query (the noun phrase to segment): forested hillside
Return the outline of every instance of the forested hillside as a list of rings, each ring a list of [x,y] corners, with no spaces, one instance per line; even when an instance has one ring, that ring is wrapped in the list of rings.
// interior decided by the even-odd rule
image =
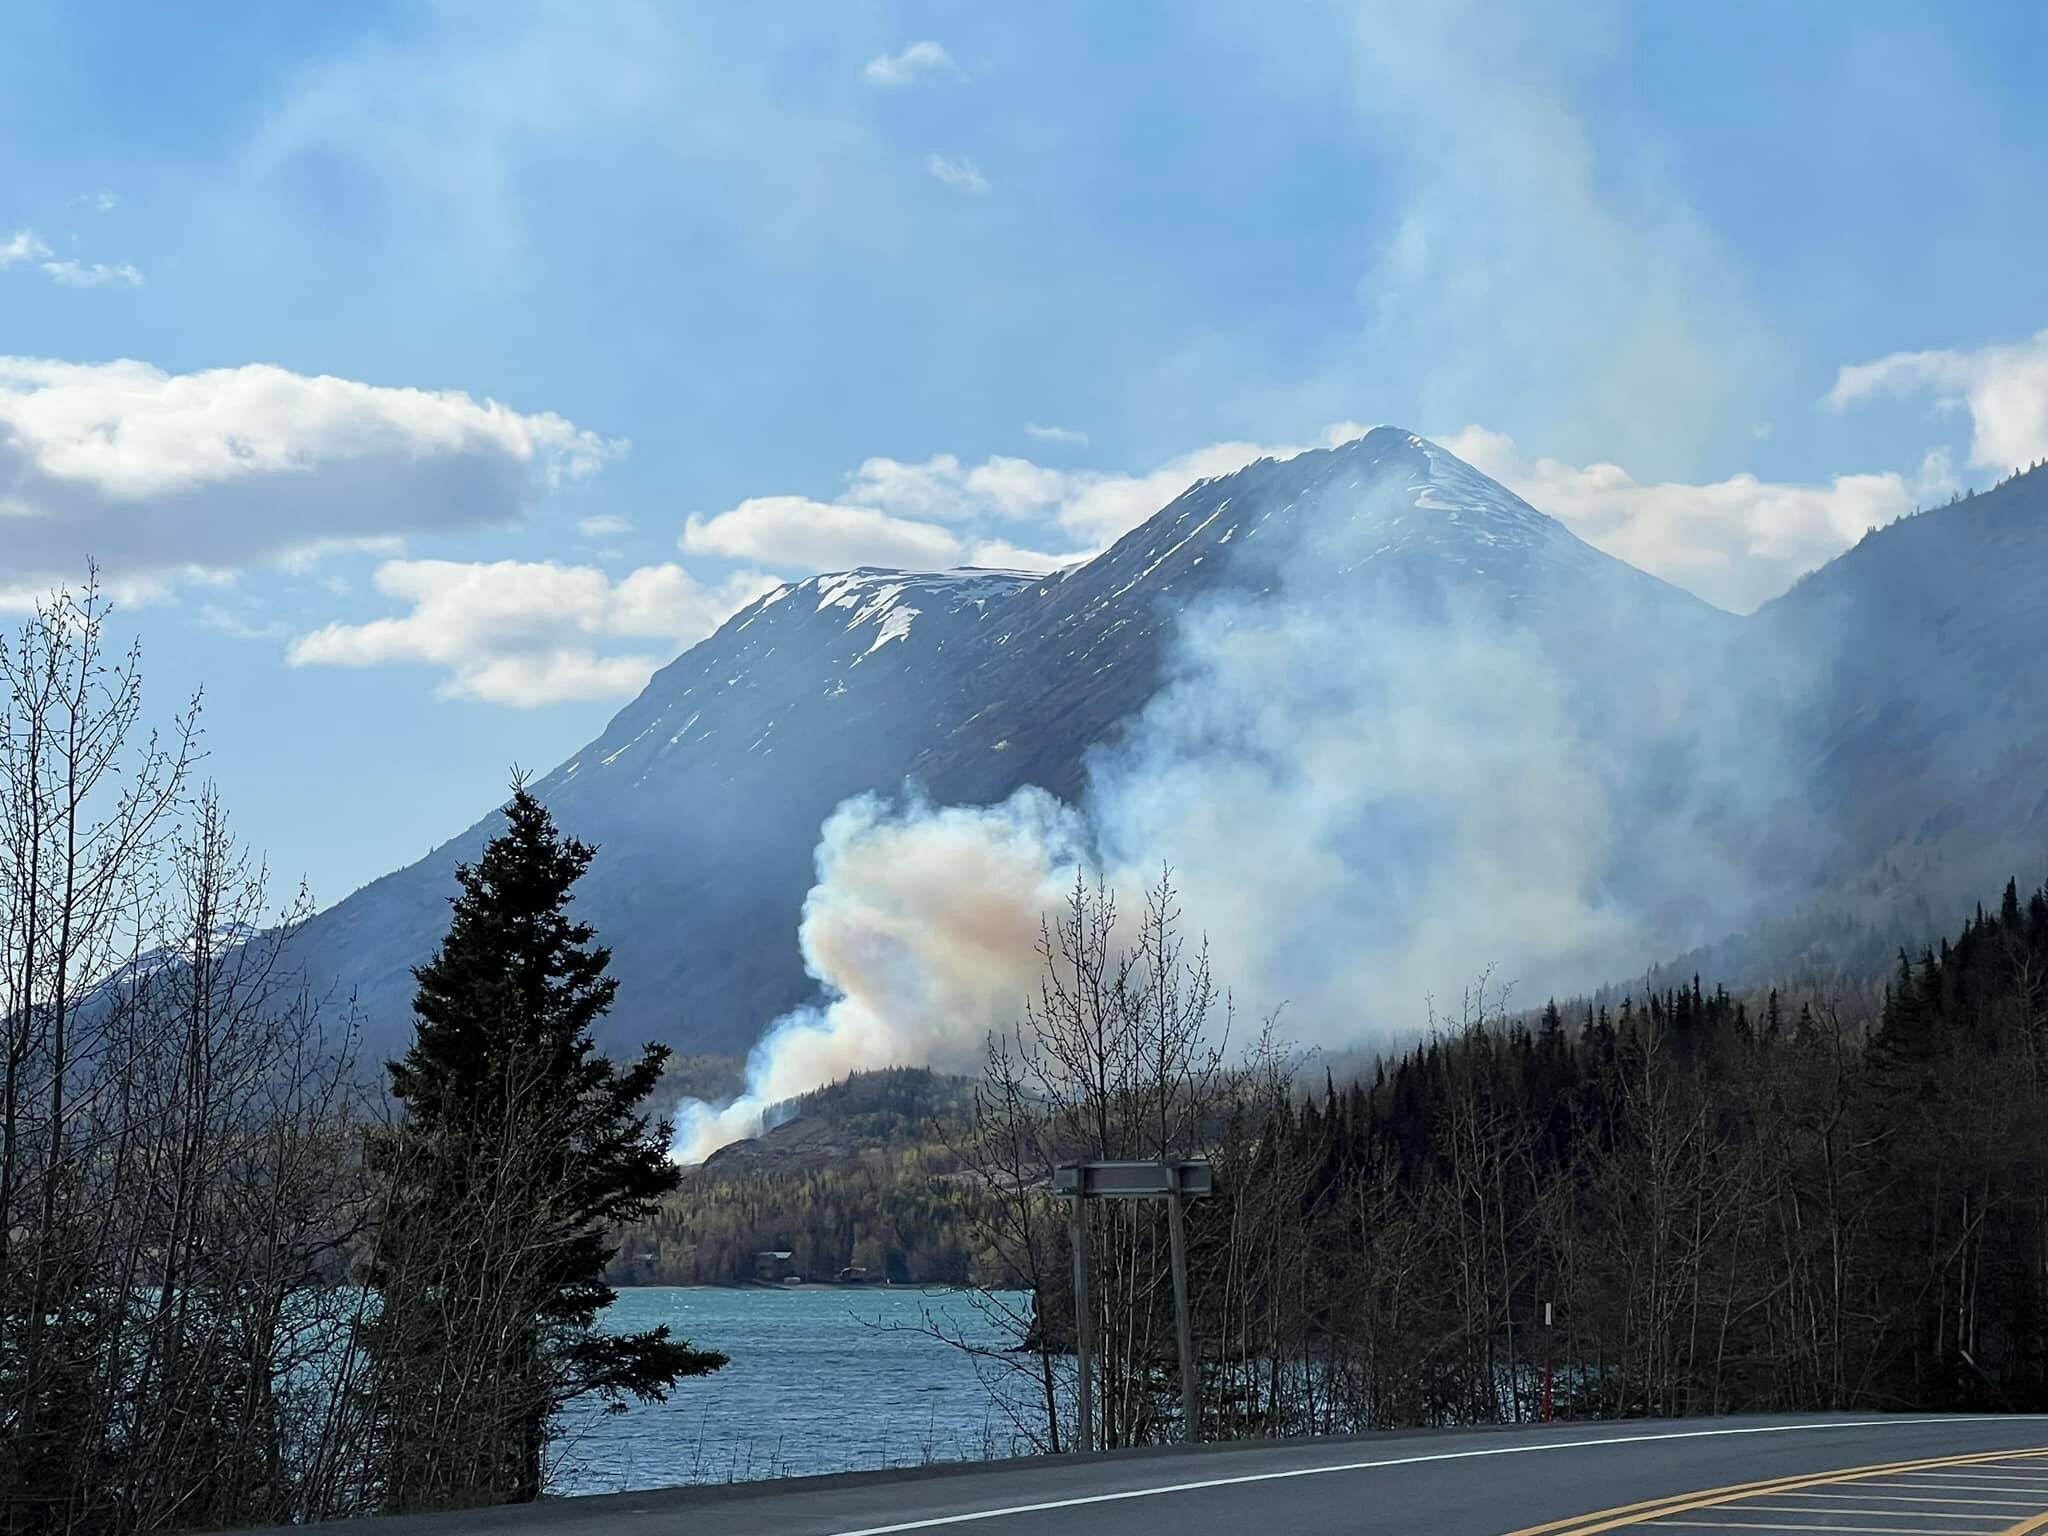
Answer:
[[[1701,980],[1614,1003],[1588,1002],[1516,1019],[1479,1005],[1354,1083],[1275,1070],[1275,1058],[1230,1075],[1191,1134],[1218,1167],[1220,1197],[1192,1208],[1196,1318],[1217,1432],[1299,1432],[1536,1416],[1548,1361],[1558,1413],[1599,1415],[1811,1408],[2048,1407],[2048,892],[2004,900],[1857,995],[1741,998]],[[639,1278],[714,1280],[743,1277],[756,1247],[792,1247],[806,1275],[857,1263],[897,1281],[1009,1284],[1018,1278],[1014,1193],[987,1157],[986,1102],[980,1137],[939,1116],[918,1137],[902,1118],[850,1167],[728,1178],[704,1169],[628,1250]],[[1172,1332],[1164,1292],[1133,1285],[1140,1312],[1124,1325],[1138,1379],[1122,1437],[1163,1433]],[[1044,1212],[1040,1314],[1054,1343],[1069,1311],[1058,1212]],[[1116,1262],[1142,1270],[1155,1240],[1138,1217],[1108,1240]],[[867,1105],[929,1089],[913,1074],[847,1094]]]
[[[777,1123],[764,1136],[730,1145],[690,1174],[654,1217],[630,1233],[613,1268],[613,1279],[628,1284],[739,1284],[756,1279],[755,1257],[766,1250],[790,1252],[789,1270],[805,1278],[830,1282],[844,1269],[858,1268],[869,1282],[926,1285],[999,1284],[1009,1277],[974,1237],[979,1191],[958,1175],[957,1138],[971,1106],[971,1084],[919,1067],[863,1073],[778,1107],[769,1117]]]
[[[1295,1192],[1244,1212],[1273,1254],[1254,1314],[1256,1335],[1321,1383],[1324,1426],[1526,1417],[1536,1412],[1537,1366],[1555,1361],[1561,1411],[1599,1415],[1809,1408],[2037,1408],[2046,1400],[2048,1177],[2048,898],[2007,891],[2002,907],[1900,968],[1874,1019],[1769,996],[1758,1009],[1698,983],[1571,1019],[1550,1008],[1535,1026],[1478,1027],[1419,1046],[1364,1083],[1291,1104],[1244,1166],[1256,1189]],[[1220,1263],[1225,1232],[1211,1229],[1210,1262]],[[1265,1404],[1288,1420],[1305,1405]]]

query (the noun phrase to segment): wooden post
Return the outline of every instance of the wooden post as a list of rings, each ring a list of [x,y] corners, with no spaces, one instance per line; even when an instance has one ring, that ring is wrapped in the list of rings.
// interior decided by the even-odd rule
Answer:
[[[1184,1442],[1199,1442],[1201,1427],[1198,1380],[1192,1337],[1183,1204],[1177,1185],[1166,1196],[1169,1226],[1172,1271],[1176,1306],[1177,1340],[1184,1415]]]
[[[1085,1216],[1085,1186],[1078,1184],[1072,1197],[1071,1243],[1074,1263],[1074,1339],[1077,1369],[1076,1427],[1073,1443],[1078,1453],[1087,1454],[1094,1449],[1092,1374],[1093,1325],[1087,1285],[1087,1226]]]

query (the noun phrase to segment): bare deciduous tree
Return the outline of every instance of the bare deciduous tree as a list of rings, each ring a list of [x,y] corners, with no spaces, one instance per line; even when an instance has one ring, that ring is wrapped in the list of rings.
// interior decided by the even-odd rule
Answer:
[[[92,586],[41,605],[0,650],[0,776],[0,1026],[5,1032],[4,1082],[0,1082],[0,1441],[0,1522],[8,1531],[118,1533],[318,1517],[356,1507],[346,1341],[355,1292],[336,1287],[361,1210],[349,1027],[328,1028],[282,960],[306,901],[269,913],[262,869],[237,851],[215,794],[195,785],[196,702],[160,736],[143,732],[139,654],[109,652],[107,605]]]

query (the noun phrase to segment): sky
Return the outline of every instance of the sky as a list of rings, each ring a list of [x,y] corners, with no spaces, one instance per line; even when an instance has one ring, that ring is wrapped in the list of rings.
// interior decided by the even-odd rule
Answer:
[[[565,760],[666,661],[777,581],[852,564],[1045,568],[1103,547],[1198,477],[1391,422],[1436,438],[1606,550],[1742,613],[1879,525],[2048,455],[2048,100],[2037,87],[2048,13],[2037,6],[1480,4],[692,6],[680,3],[99,4],[12,0],[0,52],[0,618],[95,565],[143,650],[154,709],[204,687],[207,763],[246,838],[323,904],[424,853],[498,802],[510,772]]]

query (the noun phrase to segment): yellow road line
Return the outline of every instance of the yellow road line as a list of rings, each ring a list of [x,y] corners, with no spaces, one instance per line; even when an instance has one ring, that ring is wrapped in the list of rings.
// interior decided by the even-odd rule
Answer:
[[[1913,1527],[1888,1527],[1868,1526],[1784,1524],[1726,1521],[1657,1520],[1655,1525],[1687,1528],[1774,1531],[1806,1531],[1874,1533],[1878,1536],[1950,1536],[1948,1533]]]
[[[2041,1447],[2021,1450],[1979,1453],[1827,1470],[1823,1472],[1787,1476],[1643,1500],[1519,1529],[1506,1536],[1594,1536],[1655,1519],[1668,1524],[1661,1517],[1702,1510],[1748,1496],[1785,1493],[1816,1486],[1842,1483],[1859,1478],[1913,1473],[1925,1469],[1984,1466],[2001,1461],[2043,1455]]]
[[[2034,1533],[2048,1531],[2048,1513],[2043,1513],[2006,1528],[1999,1536],[2034,1536]]]

